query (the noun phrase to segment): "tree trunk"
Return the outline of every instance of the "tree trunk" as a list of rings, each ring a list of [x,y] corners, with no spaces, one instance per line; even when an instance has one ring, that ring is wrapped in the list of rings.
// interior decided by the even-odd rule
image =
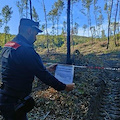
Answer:
[[[118,9],[119,0],[117,0],[116,11],[115,15],[114,28],[114,36],[115,46],[117,46],[116,39],[116,34],[115,36],[116,32],[116,21]]]
[[[113,0],[112,1],[110,11],[110,16],[109,13],[107,14],[109,15],[108,22],[108,38],[107,49],[109,48],[109,44],[110,34],[110,29],[111,17],[112,10],[113,4]]]
[[[49,43],[48,36],[47,23],[47,18],[45,5],[44,0],[43,1],[43,6],[45,18],[45,23],[46,33],[47,45],[47,51],[49,54]]]
[[[97,30],[97,14],[96,3],[94,3],[94,14],[95,18],[96,28],[95,29]],[[98,30],[97,32],[96,30],[97,35],[99,35]]]

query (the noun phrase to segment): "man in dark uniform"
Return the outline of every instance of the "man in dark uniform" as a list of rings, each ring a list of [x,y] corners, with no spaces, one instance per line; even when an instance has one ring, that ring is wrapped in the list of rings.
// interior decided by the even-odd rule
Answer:
[[[40,57],[36,52],[33,47],[33,44],[36,40],[36,36],[39,32],[43,32],[38,28],[39,24],[39,23],[29,19],[22,18],[20,21],[19,30],[19,34],[11,41],[5,44],[5,45],[2,51],[2,86],[0,90],[0,110],[5,120],[27,120],[27,117],[25,111],[18,119],[15,113],[15,106],[18,102],[19,99],[24,98],[30,94],[32,89],[32,83],[34,79],[34,76],[38,77],[41,81],[59,91],[63,90],[70,91],[74,88],[74,84],[67,84],[69,85],[64,84],[56,79],[48,70],[55,70],[55,65],[50,66],[48,69],[45,68]]]

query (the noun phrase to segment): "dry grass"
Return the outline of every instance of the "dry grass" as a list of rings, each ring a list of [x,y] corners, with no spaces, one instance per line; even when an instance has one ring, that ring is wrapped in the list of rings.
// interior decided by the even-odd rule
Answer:
[[[93,43],[89,42],[85,43],[75,46],[75,48],[74,49],[78,49],[82,54],[86,55],[92,53],[99,54],[103,54],[107,53],[120,51],[120,46],[116,47],[115,46],[113,42],[112,41],[109,45],[109,49],[105,49],[107,48],[107,42],[105,41],[101,41],[99,42],[95,42]],[[73,48],[71,51],[74,51]]]
[[[80,51],[81,54],[85,55],[93,53],[97,55],[100,54],[104,54],[113,52],[117,52],[120,51],[120,46],[115,47],[114,42],[112,41],[110,41],[109,47],[107,50],[107,41],[95,41],[94,43],[90,42],[83,43],[73,46],[71,46],[71,53],[73,53],[76,49]],[[55,49],[53,48],[48,49],[50,50],[50,53],[60,53],[65,54],[67,53],[67,49],[65,45],[64,46],[58,49],[58,48]],[[39,54],[43,55],[47,53],[47,49],[41,50],[43,49],[38,49],[40,50],[36,50],[40,53]]]

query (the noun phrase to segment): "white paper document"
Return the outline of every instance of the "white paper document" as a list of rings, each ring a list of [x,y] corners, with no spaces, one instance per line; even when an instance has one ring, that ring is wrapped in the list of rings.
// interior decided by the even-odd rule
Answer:
[[[74,66],[72,65],[66,65],[58,64],[56,68],[55,75],[56,78],[63,83],[68,84],[69,84],[73,82],[74,72]]]

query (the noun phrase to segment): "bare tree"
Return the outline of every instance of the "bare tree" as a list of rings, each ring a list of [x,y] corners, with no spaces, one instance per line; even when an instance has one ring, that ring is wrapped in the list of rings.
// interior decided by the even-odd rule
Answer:
[[[28,0],[21,0],[16,2],[16,6],[17,6],[19,10],[20,18],[24,17],[24,15],[27,19],[28,17],[28,11],[29,9],[28,4]]]
[[[113,0],[109,1],[105,0],[106,2],[104,8],[104,9],[107,13],[108,17],[108,35],[107,42],[108,40],[107,46],[107,50],[109,48],[109,44],[110,34],[110,29],[111,17],[113,4]]]
[[[0,19],[0,29],[2,26],[2,19]]]
[[[7,41],[7,39],[9,39],[10,35],[8,35],[10,31],[10,30],[9,26],[5,26],[4,28],[5,38],[5,44]],[[7,38],[7,37],[8,37],[9,38]]]
[[[52,9],[53,10],[49,11],[48,16],[49,16],[49,20],[52,21],[52,30],[53,38],[54,40],[55,30],[55,26],[57,13],[57,9],[54,9],[52,5]]]
[[[82,4],[87,10],[88,23],[88,35],[89,37],[89,32],[91,25],[91,20],[90,11],[90,7],[92,3],[93,0],[82,0]]]
[[[63,24],[62,33],[64,37],[64,41],[66,45],[66,41],[67,29],[67,25],[66,21],[63,21]]]
[[[4,33],[5,31],[5,44],[6,42],[6,36],[8,32],[8,29],[6,28],[9,28],[7,25],[11,18],[12,12],[13,14],[12,7],[10,7],[7,5],[3,7],[2,10],[3,21],[5,24],[5,26],[4,31],[5,29]]]
[[[48,32],[47,28],[48,22],[47,24],[48,20],[47,22],[47,16],[45,4],[44,0],[42,0],[43,4],[44,15],[45,19],[45,25],[46,33],[47,45],[47,51],[49,54],[49,45]]]
[[[58,1],[54,3],[55,8],[54,8],[56,11],[57,24],[57,36],[58,34],[58,30],[59,18],[61,14],[64,7],[64,2],[62,0],[58,0]]]
[[[33,5],[33,9],[32,16],[33,20],[37,22],[39,21],[39,17],[34,6]]]
[[[95,26],[91,26],[90,28],[92,37],[92,45],[93,43],[93,39],[95,35]]]
[[[85,23],[83,26],[84,31],[83,32],[83,37],[85,34],[85,32],[87,28],[87,25]]]
[[[103,26],[104,18],[100,10],[99,14],[100,13],[97,19],[97,26],[98,30],[97,30],[99,34],[98,36],[100,39],[101,35],[100,37],[100,32],[103,31]]]
[[[114,36],[115,46],[117,46],[116,39],[116,34],[115,36],[116,32],[116,25],[117,23],[116,22],[118,10],[119,0],[117,0],[116,9],[115,14],[114,27]]]
[[[99,0],[94,0],[94,14],[95,18],[96,28],[97,35],[98,37],[99,33],[97,30],[97,24],[98,26],[97,18],[99,6],[97,6],[97,1]]]

